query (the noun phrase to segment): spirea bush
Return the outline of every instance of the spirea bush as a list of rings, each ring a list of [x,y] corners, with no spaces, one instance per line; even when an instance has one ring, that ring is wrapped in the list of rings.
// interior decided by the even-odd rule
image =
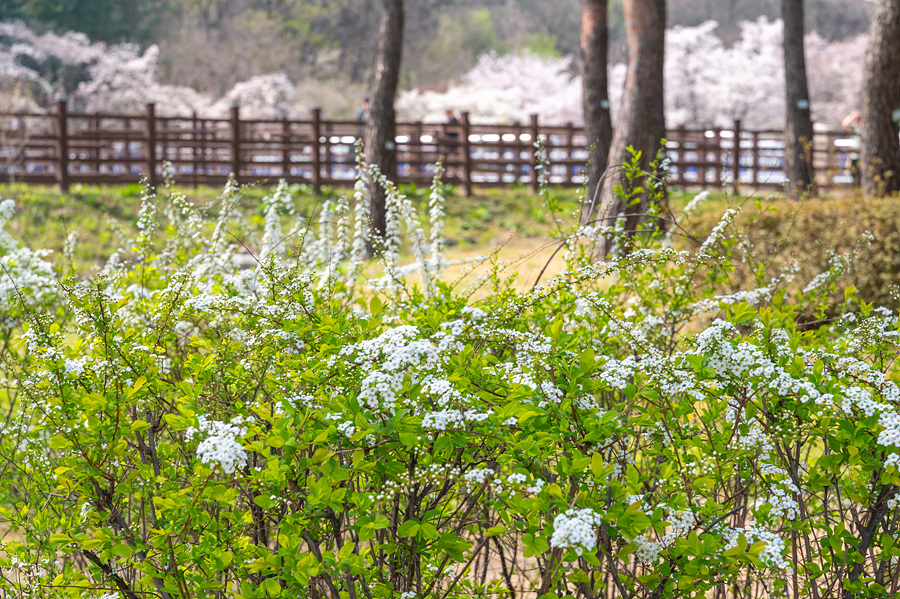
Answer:
[[[900,392],[895,371],[897,316],[846,297],[836,313],[814,326],[796,319],[830,302],[836,274],[829,271],[808,291],[787,293],[792,271],[774,275],[757,288],[725,295],[736,237],[732,210],[692,252],[668,248],[664,229],[634,237],[619,224],[561,232],[558,246],[568,265],[562,274],[521,294],[501,262],[488,257],[487,274],[451,282],[444,272],[441,185],[431,191],[429,227],[419,224],[414,206],[375,171],[389,191],[386,239],[368,241],[364,176],[350,198],[326,205],[316,223],[294,217],[291,191],[282,185],[266,201],[255,267],[239,269],[233,215],[240,189],[229,185],[216,206],[201,208],[176,195],[147,193],[137,222],[140,233],[95,274],[72,276],[62,260],[50,267],[6,236],[0,249],[4,273],[2,406],[8,414],[0,426],[0,596],[20,598],[271,598],[386,599],[490,597],[884,597],[897,591],[900,463]],[[595,262],[594,242],[613,234],[631,251]],[[362,259],[369,242],[379,247],[380,272]]]

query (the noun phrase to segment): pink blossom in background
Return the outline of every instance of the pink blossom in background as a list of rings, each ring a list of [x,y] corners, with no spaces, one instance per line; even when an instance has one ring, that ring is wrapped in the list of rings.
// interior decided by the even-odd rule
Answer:
[[[143,51],[134,44],[109,45],[90,41],[83,33],[37,34],[19,23],[0,23],[0,108],[18,110],[49,109],[56,97],[69,96],[73,110],[92,112],[140,113],[147,102],[155,102],[159,115],[188,116],[193,112],[212,117],[226,117],[232,104],[239,103],[244,117],[265,119],[304,118],[310,113],[298,97],[307,82],[293,82],[284,73],[268,73],[237,84],[218,99],[188,87],[162,84],[158,79],[159,48],[153,45]],[[666,35],[665,104],[668,127],[730,127],[737,118],[749,129],[779,129],[783,127],[784,109],[783,24],[763,18],[740,24],[740,37],[729,47],[717,35],[717,23],[710,21],[694,27],[673,27]],[[443,122],[447,110],[470,112],[472,123],[527,123],[531,114],[537,114],[545,124],[583,124],[581,83],[573,56],[555,58],[525,52],[505,55],[487,54],[444,92],[411,89],[400,94],[397,104],[399,118],[406,121]],[[865,35],[838,42],[828,42],[814,32],[806,36],[807,62],[813,121],[838,127],[843,116],[858,108],[866,42]],[[621,95],[626,65],[617,64],[609,66],[609,94],[614,117]]]

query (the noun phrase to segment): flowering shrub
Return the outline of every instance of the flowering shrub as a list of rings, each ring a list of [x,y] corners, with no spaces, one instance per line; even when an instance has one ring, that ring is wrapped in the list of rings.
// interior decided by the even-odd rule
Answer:
[[[134,238],[98,274],[77,278],[17,259],[13,243],[4,242],[1,259],[23,271],[17,280],[52,277],[55,293],[36,303],[21,289],[4,302],[1,404],[9,415],[0,429],[0,592],[9,597],[212,597],[445,598],[474,596],[625,597],[751,596],[882,597],[897,590],[900,393],[893,369],[898,321],[894,313],[855,302],[851,289],[831,320],[799,326],[798,315],[824,305],[835,284],[831,273],[806,293],[786,293],[792,272],[780,273],[741,293],[722,294],[731,268],[735,210],[692,252],[668,247],[664,229],[631,238],[629,254],[593,262],[598,236],[629,234],[620,225],[583,227],[559,234],[568,270],[527,293],[518,293],[498,261],[482,279],[452,283],[442,279],[440,184],[431,191],[429,237],[409,201],[376,172],[388,189],[388,235],[381,245],[382,277],[368,281],[362,258],[367,220],[362,179],[353,198],[330,204],[317,224],[292,215],[291,190],[281,186],[265,203],[261,237],[245,243],[267,249],[256,266],[241,270],[233,260],[239,245],[229,236],[239,189],[230,185],[214,207],[198,207],[176,195],[145,195]],[[401,226],[406,226],[416,264],[401,265]],[[471,300],[479,286],[490,291],[482,301]],[[404,282],[417,271],[421,285]]]

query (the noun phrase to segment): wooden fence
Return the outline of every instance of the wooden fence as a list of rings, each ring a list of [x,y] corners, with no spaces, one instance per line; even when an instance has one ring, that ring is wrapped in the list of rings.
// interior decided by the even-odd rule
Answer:
[[[273,182],[281,178],[315,187],[350,185],[355,175],[355,142],[362,136],[363,124],[353,121],[323,120],[320,110],[313,110],[311,120],[242,120],[238,106],[233,108],[229,119],[159,117],[150,103],[143,115],[69,114],[65,102],[58,102],[55,114],[0,114],[0,181],[57,184],[65,190],[72,184],[122,184],[136,182],[145,174],[154,186],[162,179],[164,162],[171,163],[177,183],[221,186],[233,172],[240,183]],[[431,180],[437,160],[443,159],[446,170],[445,181],[471,193],[475,186],[527,185],[537,189],[535,140],[541,138],[550,163],[549,181],[554,185],[581,186],[588,155],[583,128],[572,126],[545,126],[534,116],[524,125],[475,125],[464,112],[458,124],[398,123],[396,145],[398,164],[396,182],[426,184]],[[669,130],[666,150],[671,182],[684,187],[778,188],[785,182],[782,131],[743,131],[737,121],[731,129]],[[844,132],[817,131],[812,149],[819,187],[854,185],[849,166],[853,142]]]

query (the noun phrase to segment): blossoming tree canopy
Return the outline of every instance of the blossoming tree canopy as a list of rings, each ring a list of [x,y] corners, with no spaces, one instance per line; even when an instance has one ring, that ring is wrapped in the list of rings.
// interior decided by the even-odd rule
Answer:
[[[676,26],[666,32],[665,90],[666,116],[668,125],[732,127],[734,119],[741,119],[746,127],[753,129],[782,128],[784,120],[784,67],[781,46],[783,34],[782,21],[762,18],[740,24],[738,40],[727,46],[717,34],[718,25],[713,20],[694,27]],[[410,90],[401,94],[398,105],[401,117],[411,121],[441,122],[446,108],[469,111],[475,120],[504,123],[527,122],[530,114],[539,114],[543,122],[550,124],[582,123],[580,79],[573,71],[572,57],[554,58],[525,53],[485,56],[455,85],[450,85],[446,92]],[[858,87],[851,83],[861,81],[866,39],[864,35],[841,41],[828,42],[814,32],[806,36],[812,109],[814,121],[837,126],[845,115],[856,108]],[[619,106],[625,72],[623,64],[610,65],[609,90],[613,113]]]
[[[269,119],[306,116],[306,110],[297,103],[295,86],[284,74],[275,73],[253,77],[236,85],[219,100],[190,88],[163,84],[157,80],[159,48],[152,45],[142,52],[135,44],[108,44],[90,41],[85,35],[73,32],[62,35],[51,33],[38,34],[23,25],[15,23],[0,23],[0,83],[16,83],[2,95],[10,97],[12,105],[31,110],[46,109],[58,97],[69,97],[75,110],[90,112],[140,113],[148,102],[156,103],[158,114],[188,116],[193,112],[212,117],[225,117],[232,104],[239,103],[247,117]]]

